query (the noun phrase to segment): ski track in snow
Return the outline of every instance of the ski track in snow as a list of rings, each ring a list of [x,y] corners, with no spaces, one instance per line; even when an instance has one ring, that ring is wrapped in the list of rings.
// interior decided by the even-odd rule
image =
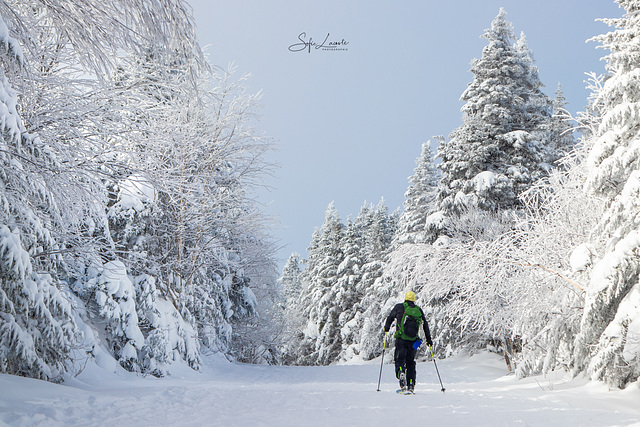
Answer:
[[[496,355],[483,354],[470,357],[457,357],[437,362],[447,391],[442,394],[432,361],[419,363],[416,396],[396,395],[397,383],[393,374],[393,365],[385,363],[381,392],[376,392],[380,363],[375,361],[357,365],[336,365],[325,367],[284,367],[232,364],[220,359],[208,360],[201,374],[184,369],[164,379],[137,376],[130,374],[106,375],[98,367],[89,367],[78,378],[61,385],[7,375],[0,375],[0,424],[12,426],[338,426],[393,426],[401,419],[408,426],[640,426],[640,386],[637,382],[622,390],[609,391],[601,384],[559,375],[555,378],[538,377],[518,380],[512,375],[505,375],[504,363]]]

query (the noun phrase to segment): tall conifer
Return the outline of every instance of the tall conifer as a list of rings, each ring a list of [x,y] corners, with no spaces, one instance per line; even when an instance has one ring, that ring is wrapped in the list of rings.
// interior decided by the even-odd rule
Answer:
[[[512,24],[505,19],[506,12],[502,9],[483,36],[489,43],[483,50],[481,58],[473,61],[471,70],[475,77],[460,98],[467,103],[463,107],[463,124],[451,133],[449,141],[440,146],[437,154],[443,159],[440,168],[443,173],[439,194],[439,209],[448,214],[459,213],[469,207],[476,206],[489,211],[518,208],[518,195],[544,174],[543,156],[544,128],[549,117],[548,106],[540,90],[540,82],[524,37],[516,47]]]
[[[638,46],[640,35],[640,1],[618,0],[626,13],[622,18],[604,20],[609,24],[616,27],[615,31],[595,38],[610,52],[606,58],[609,75],[600,91],[596,94],[600,112],[601,121],[593,137],[593,145],[587,160],[589,172],[586,187],[588,191],[606,200],[607,209],[593,237],[608,239],[606,252],[601,260],[594,266],[586,292],[584,312],[576,347],[575,361],[577,369],[585,369],[593,379],[603,380],[611,385],[621,387],[640,378],[640,260],[638,256],[640,249],[640,205],[638,201],[640,194],[640,94],[638,83],[640,72],[640,50]]]

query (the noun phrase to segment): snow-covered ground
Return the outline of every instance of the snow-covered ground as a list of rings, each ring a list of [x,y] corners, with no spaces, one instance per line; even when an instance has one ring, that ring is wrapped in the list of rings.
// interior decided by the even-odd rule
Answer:
[[[122,373],[106,377],[97,367],[88,367],[79,377],[61,385],[0,374],[0,421],[11,426],[347,426],[513,426],[640,426],[640,386],[636,383],[623,390],[608,391],[603,385],[578,379],[570,380],[563,376],[517,380],[511,375],[505,375],[504,363],[496,355],[482,354],[471,357],[457,357],[438,362],[446,390],[443,394],[432,362],[419,363],[418,368],[418,386],[416,396],[396,395],[397,384],[394,378],[392,365],[384,364],[381,392],[376,391],[380,364],[374,361],[366,364],[322,367],[280,367],[234,364],[218,358],[208,360],[202,374],[184,371],[163,379],[144,378]]]

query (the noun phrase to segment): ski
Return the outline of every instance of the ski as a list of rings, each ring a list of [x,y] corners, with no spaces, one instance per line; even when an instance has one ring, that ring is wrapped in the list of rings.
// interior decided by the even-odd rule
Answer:
[[[398,394],[409,395],[413,395],[416,393],[406,390],[405,390],[400,389],[396,390],[397,395]]]

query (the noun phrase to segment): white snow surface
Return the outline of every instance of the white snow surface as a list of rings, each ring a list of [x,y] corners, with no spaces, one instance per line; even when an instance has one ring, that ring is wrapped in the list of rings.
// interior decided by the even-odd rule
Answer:
[[[402,420],[402,425],[457,426],[640,426],[640,385],[634,382],[624,390],[609,390],[600,383],[570,378],[562,374],[518,380],[512,375],[505,375],[504,360],[494,354],[485,353],[469,357],[458,356],[437,362],[446,390],[443,394],[432,361],[418,363],[418,383],[416,395],[405,396],[396,394],[397,385],[391,364],[385,363],[380,393],[376,391],[381,360],[366,363],[320,367],[287,367],[230,363],[218,355],[205,359],[202,374],[185,369],[165,378],[142,377],[128,373],[108,374],[91,364],[77,377],[62,385],[8,375],[0,375],[0,425],[19,426],[287,426],[395,426]]]

